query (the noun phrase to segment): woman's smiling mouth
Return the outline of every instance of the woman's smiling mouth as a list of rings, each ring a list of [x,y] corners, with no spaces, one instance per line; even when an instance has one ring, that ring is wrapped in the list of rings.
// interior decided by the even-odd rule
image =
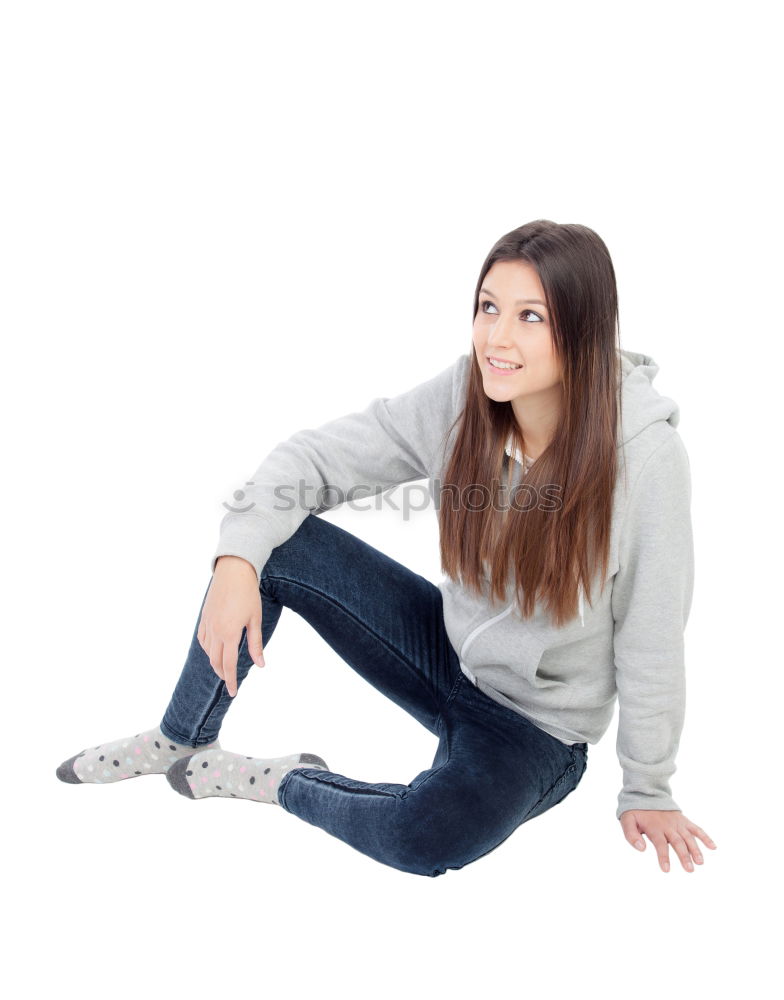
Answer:
[[[522,364],[507,361],[494,357],[488,356],[486,360],[488,368],[494,375],[499,375],[504,376],[511,375],[523,368]]]

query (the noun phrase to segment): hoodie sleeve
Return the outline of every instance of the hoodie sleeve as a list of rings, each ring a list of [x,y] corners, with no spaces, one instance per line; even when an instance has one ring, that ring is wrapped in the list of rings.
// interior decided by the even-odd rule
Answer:
[[[258,580],[272,550],[290,538],[309,514],[320,514],[349,500],[375,496],[392,486],[429,477],[437,467],[449,428],[456,415],[471,355],[464,354],[436,376],[395,397],[376,397],[364,409],[335,419],[315,429],[302,429],[276,446],[261,463],[243,489],[237,511],[229,511],[221,520],[218,545],[211,558],[211,572],[221,555],[238,555],[253,564]]]
[[[620,541],[619,569],[614,580],[612,594],[615,672],[619,701],[617,754],[623,773],[623,786],[618,798],[617,819],[628,809],[681,810],[671,795],[669,780],[676,769],[675,759],[683,726],[685,710],[684,632],[691,607],[694,577],[694,553],[690,511],[691,487],[689,459],[680,436],[675,431],[647,460],[632,489]]]

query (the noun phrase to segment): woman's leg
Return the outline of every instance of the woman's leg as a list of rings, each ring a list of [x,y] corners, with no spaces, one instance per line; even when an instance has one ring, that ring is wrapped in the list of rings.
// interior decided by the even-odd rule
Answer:
[[[266,648],[285,605],[309,622],[344,660],[373,685],[434,732],[440,708],[459,665],[444,632],[441,593],[436,586],[339,527],[316,516],[309,516],[291,538],[273,551],[263,571],[260,586],[262,602],[262,641]],[[202,599],[186,660],[159,727],[96,747],[63,761],[56,773],[61,780],[73,783],[112,781],[145,773],[168,773],[170,766],[198,749],[215,746],[223,717],[233,701],[198,641],[198,629],[209,586]],[[238,649],[237,680],[239,688],[253,665],[247,647],[247,635],[244,629]]]
[[[440,741],[432,767],[416,776],[409,784],[360,782],[332,772],[313,769],[292,769],[283,776],[276,794],[282,807],[380,862],[409,873],[434,877],[480,859],[505,841],[518,826],[558,804],[575,789],[587,767],[587,744],[567,746],[510,709],[495,703],[460,673],[439,720]]]
[[[261,575],[263,641],[266,646],[284,606],[294,609],[363,677],[440,737],[432,767],[419,773],[409,784],[361,782],[328,770],[297,767],[286,771],[276,789],[263,792],[294,814],[380,862],[410,873],[434,876],[476,860],[501,844],[519,825],[557,804],[576,787],[586,767],[586,746],[567,747],[517,713],[493,701],[467,681],[445,633],[440,590],[431,583],[329,521],[311,515],[288,541],[273,551]],[[202,742],[215,737],[231,700],[204,655],[192,651],[161,727]],[[237,683],[252,666],[243,636]],[[216,751],[199,755],[195,761],[217,757]]]
[[[331,522],[311,514],[287,541],[273,550],[261,573],[262,639],[265,650],[285,606],[299,614],[363,678],[435,733],[441,709],[459,672],[459,663],[444,631],[441,591],[433,583]],[[199,747],[217,739],[224,715],[233,701],[224,683],[213,670],[197,639],[199,612],[188,656],[160,725],[164,734],[177,743]],[[237,681],[239,688],[253,664],[247,648],[247,635],[244,629],[238,650]]]

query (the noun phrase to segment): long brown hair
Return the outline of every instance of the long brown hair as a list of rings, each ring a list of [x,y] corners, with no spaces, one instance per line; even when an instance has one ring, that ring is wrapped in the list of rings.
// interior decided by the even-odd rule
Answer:
[[[480,593],[485,575],[489,579],[491,599],[504,600],[511,571],[521,616],[531,617],[537,600],[541,600],[557,627],[577,615],[579,583],[590,601],[591,578],[600,564],[602,581],[607,573],[613,496],[617,471],[617,431],[619,415],[619,334],[617,288],[608,247],[594,231],[582,225],[536,220],[507,233],[496,242],[483,264],[475,290],[473,314],[476,318],[482,281],[494,263],[508,260],[529,262],[539,275],[551,321],[554,349],[563,369],[562,410],[553,439],[522,480],[514,503],[501,502],[499,491],[505,444],[510,433],[522,453],[525,445],[510,402],[493,401],[486,395],[473,343],[465,406],[452,426],[460,426],[445,470],[438,512],[442,571]],[[478,506],[471,498],[478,493],[493,500]]]

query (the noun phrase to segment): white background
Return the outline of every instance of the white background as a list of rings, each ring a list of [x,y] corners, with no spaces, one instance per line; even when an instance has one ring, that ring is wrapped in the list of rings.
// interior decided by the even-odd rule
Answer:
[[[779,514],[781,285],[778,37],[771,3],[375,3],[31,2],[4,3],[0,20],[4,498],[4,890],[12,996],[29,997],[47,990],[82,998],[222,996],[660,997],[725,991],[766,998],[774,994],[774,916],[763,908],[780,866],[781,587]],[[615,717],[576,792],[480,862],[431,880],[385,867],[279,808],[219,799],[192,802],[173,793],[162,776],[108,786],[69,786],[56,781],[55,766],[81,749],[156,725],[186,657],[226,500],[279,440],[429,379],[470,347],[472,293],[484,257],[498,236],[536,217],[590,225],[609,245],[619,281],[622,347],[650,354],[662,368],[655,387],[677,400],[692,471],[697,584],[687,633],[688,711],[672,790],[678,803],[719,845],[693,873],[660,870],[651,842],[641,855],[626,842],[614,813],[622,774],[615,758]],[[432,761],[436,739],[353,673],[309,627],[285,610],[261,671],[254,668],[220,733],[224,747],[261,757],[315,751],[337,771],[367,781],[407,781]],[[440,578],[434,510],[404,523],[397,514],[336,511],[326,515],[436,582]]]

